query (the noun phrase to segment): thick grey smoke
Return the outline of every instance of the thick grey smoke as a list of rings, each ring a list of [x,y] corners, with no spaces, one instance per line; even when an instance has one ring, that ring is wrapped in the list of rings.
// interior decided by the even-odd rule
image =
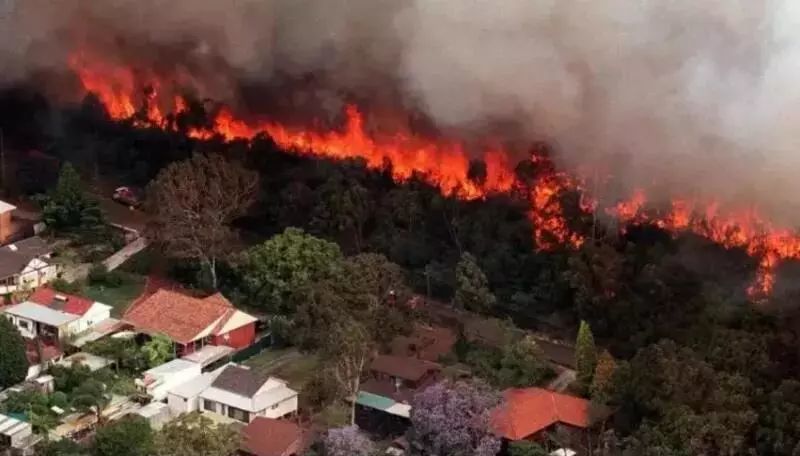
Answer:
[[[229,76],[262,82],[311,73],[325,74],[325,86],[315,96],[323,103],[331,89],[376,94],[386,93],[427,114],[442,128],[478,132],[499,121],[513,121],[527,137],[554,142],[563,166],[614,175],[626,188],[655,187],[657,197],[696,196],[756,204],[791,223],[800,222],[800,179],[794,178],[800,172],[799,135],[795,128],[800,119],[800,4],[789,0],[706,0],[638,0],[351,0],[110,0],[91,2],[76,0],[0,0],[0,79],[15,80],[42,69],[64,69],[65,57],[80,40],[123,59],[133,57],[172,62],[176,57],[164,49],[182,49],[181,60],[192,60],[191,74],[219,78],[205,84],[210,96],[235,98],[237,91]],[[607,190],[603,196],[613,200],[619,192]]]

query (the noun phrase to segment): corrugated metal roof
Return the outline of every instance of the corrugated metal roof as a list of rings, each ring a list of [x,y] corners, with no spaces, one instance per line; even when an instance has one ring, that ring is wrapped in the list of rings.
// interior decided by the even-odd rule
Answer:
[[[9,437],[14,435],[31,425],[27,423],[15,418],[5,415],[0,415],[0,433]]]
[[[394,405],[396,403],[391,399],[364,391],[360,391],[357,396],[356,403],[361,405],[380,410],[386,410]]]
[[[149,375],[154,376],[163,375],[194,369],[200,366],[196,363],[182,359],[175,359],[163,364],[155,367],[144,372],[144,375]]]
[[[7,307],[4,312],[12,315],[42,323],[52,326],[59,327],[80,318],[79,316],[51,309],[47,307],[27,301]]]

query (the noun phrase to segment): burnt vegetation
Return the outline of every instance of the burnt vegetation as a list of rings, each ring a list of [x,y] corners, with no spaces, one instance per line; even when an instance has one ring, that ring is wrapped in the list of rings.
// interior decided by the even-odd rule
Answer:
[[[751,304],[745,291],[758,264],[743,251],[723,247],[691,235],[674,236],[654,226],[629,226],[622,230],[597,222],[579,208],[580,194],[561,194],[568,223],[588,239],[579,249],[540,250],[534,243],[524,188],[478,201],[463,201],[443,196],[420,178],[397,184],[388,172],[368,171],[361,162],[305,158],[283,152],[267,137],[227,143],[216,137],[205,141],[189,140],[186,131],[205,122],[208,104],[193,103],[189,110],[170,120],[176,129],[134,128],[132,122],[111,122],[91,95],[78,105],[57,109],[35,92],[18,88],[0,93],[0,121],[6,149],[5,191],[29,196],[53,187],[60,163],[71,162],[86,176],[102,176],[145,187],[167,166],[199,154],[216,154],[258,174],[255,202],[234,224],[243,242],[256,244],[291,226],[338,244],[344,254],[379,253],[403,268],[414,291],[450,302],[456,293],[456,267],[465,251],[473,255],[496,298],[484,313],[513,319],[518,326],[573,336],[581,320],[589,321],[598,345],[607,348],[618,361],[610,403],[619,408],[614,424],[615,436],[604,445],[609,454],[793,455],[800,451],[800,400],[798,376],[798,291],[793,285],[799,266],[790,262],[779,268],[775,292],[765,303]],[[227,295],[246,300],[247,290],[234,267],[219,259],[214,280]],[[197,287],[210,286],[198,259],[191,268],[183,267],[179,278]],[[515,169],[521,185],[535,181],[538,171],[533,163],[523,162]],[[475,162],[469,176],[476,181],[486,177],[485,163]]]

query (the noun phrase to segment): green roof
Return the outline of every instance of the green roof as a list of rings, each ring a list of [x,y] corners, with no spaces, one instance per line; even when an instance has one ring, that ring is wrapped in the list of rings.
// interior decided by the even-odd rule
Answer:
[[[6,416],[22,421],[27,422],[29,421],[27,414],[23,413],[5,413]]]
[[[381,396],[373,394],[368,392],[360,391],[357,396],[356,403],[361,405],[380,410],[385,410],[391,407],[396,403],[394,400]]]

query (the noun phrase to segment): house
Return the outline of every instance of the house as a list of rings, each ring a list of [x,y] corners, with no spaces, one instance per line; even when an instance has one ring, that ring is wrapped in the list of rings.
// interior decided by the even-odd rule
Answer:
[[[39,237],[35,236],[17,242],[0,247],[0,295],[5,295],[22,290],[29,290],[40,286],[56,278],[58,273],[58,266],[49,259],[53,251],[46,242]]]
[[[79,317],[69,324],[69,334],[79,334],[88,330],[97,324],[110,318],[112,307],[108,305],[86,298],[59,292],[49,287],[45,286],[37,289],[29,296],[28,301],[70,314]]]
[[[256,318],[235,308],[220,292],[204,298],[193,297],[173,290],[161,289],[129,308],[123,318],[124,322],[132,326],[138,331],[148,334],[161,334],[170,338],[176,344],[176,355],[181,356],[192,353],[207,345],[221,345],[239,349],[252,345],[255,339]]]
[[[504,400],[502,405],[492,413],[491,423],[495,433],[508,441],[529,440],[537,440],[542,438],[544,433],[559,427],[566,431],[580,434],[608,417],[609,411],[602,407],[594,407],[588,400],[539,388],[533,388],[510,389],[504,392]]]
[[[399,336],[394,339],[391,344],[391,354],[397,356],[418,358],[423,360],[432,361],[438,361],[443,357],[451,353],[458,339],[456,333],[448,328],[431,326],[416,324],[413,331],[409,336]]]
[[[69,328],[71,323],[79,318],[78,316],[27,301],[2,308],[2,314],[15,325],[23,337],[29,339],[41,339],[47,343],[56,344],[69,335]]]
[[[193,362],[181,359],[175,359],[166,363],[148,370],[143,373],[141,378],[135,380],[135,383],[140,390],[151,397],[155,401],[161,401],[166,400],[169,390],[192,379],[201,375],[201,365]]]
[[[222,367],[210,372],[205,372],[169,389],[167,396],[167,402],[172,416],[177,416],[184,413],[189,413],[197,411],[201,409],[200,398],[200,394],[211,386],[212,383],[225,367]]]
[[[242,437],[239,454],[243,456],[295,456],[301,454],[305,446],[305,434],[302,428],[293,422],[285,420],[279,420],[263,417],[257,417],[241,430]]]
[[[361,386],[355,402],[360,406],[372,409],[376,409],[382,412],[406,418],[410,416],[410,403],[414,394],[436,382],[440,378],[441,366],[432,362],[416,358],[392,355],[379,355],[372,362],[369,368],[369,378]]]
[[[34,292],[27,301],[4,308],[2,312],[13,322],[23,336],[27,338],[41,338],[52,343],[56,343],[70,336],[79,334],[88,330],[98,323],[110,318],[111,306],[80,297],[57,292],[49,287],[42,287]]]
[[[248,368],[234,364],[224,366],[208,388],[204,389],[199,395],[199,402],[204,412],[213,412],[245,423],[249,423],[259,416],[270,418],[280,418],[290,414],[296,413],[298,405],[298,392],[288,387],[285,381],[272,377],[265,378],[257,374]]]
[[[4,450],[11,450],[15,454],[33,454],[33,448],[42,438],[34,434],[31,424],[11,416],[0,414],[0,454],[5,454]]]

